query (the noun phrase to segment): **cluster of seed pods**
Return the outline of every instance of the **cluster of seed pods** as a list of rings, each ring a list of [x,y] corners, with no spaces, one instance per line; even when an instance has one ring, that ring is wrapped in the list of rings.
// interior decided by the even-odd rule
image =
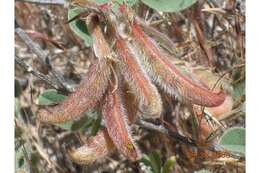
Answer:
[[[69,153],[73,161],[79,164],[87,164],[105,156],[116,148],[121,153],[127,158],[134,161],[140,159],[140,152],[131,135],[131,124],[135,122],[136,118],[137,112],[146,117],[157,118],[162,114],[163,109],[161,97],[156,87],[158,87],[167,94],[193,104],[208,107],[214,107],[223,103],[225,99],[225,94],[221,91],[216,93],[207,88],[194,83],[190,78],[181,73],[172,61],[170,56],[161,49],[152,38],[147,35],[134,17],[129,23],[125,24],[131,29],[125,38],[121,32],[117,23],[111,25],[115,31],[114,36],[114,45],[109,44],[99,22],[99,16],[91,12],[86,19],[88,29],[92,36],[93,40],[93,50],[97,58],[89,68],[76,91],[67,97],[61,104],[51,107],[40,109],[37,115],[40,121],[48,123],[62,123],[70,120],[77,119],[85,112],[99,105],[102,112],[103,119],[105,123],[105,128],[99,131],[96,136],[89,138],[85,145],[77,149],[70,150]],[[129,92],[134,98],[129,100]],[[131,101],[138,102],[133,106]]]

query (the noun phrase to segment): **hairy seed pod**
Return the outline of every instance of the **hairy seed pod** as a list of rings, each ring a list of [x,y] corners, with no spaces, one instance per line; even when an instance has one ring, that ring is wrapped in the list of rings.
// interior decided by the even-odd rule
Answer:
[[[88,25],[88,30],[90,33],[92,37],[93,41],[93,49],[96,56],[96,57],[100,58],[104,58],[110,55],[111,51],[111,50],[108,43],[107,42],[104,36],[101,28],[99,25],[99,20],[97,15],[93,13],[92,13],[87,17],[86,22],[87,27]]]
[[[102,113],[104,121],[108,131],[108,133],[117,149],[126,157],[134,161],[139,159],[140,157],[139,151],[131,135],[129,123],[127,117],[126,112],[124,109],[123,104],[121,98],[121,90],[120,86],[117,90],[112,93],[110,89],[104,101],[104,104],[102,108]]]
[[[109,136],[107,132],[107,130],[103,129],[105,130],[101,130],[96,134],[98,135],[89,138],[84,145],[76,149],[71,149],[68,153],[72,161],[81,165],[89,164],[92,163],[98,159],[105,157],[107,155],[115,149],[115,147]]]
[[[138,120],[138,102],[135,95],[133,94],[132,93],[129,84],[125,81],[123,82],[122,80],[123,85],[122,86],[122,99],[123,99],[126,110],[126,113],[128,117],[129,125],[133,124],[134,123]]]
[[[100,130],[97,135],[90,138],[89,138],[83,146],[76,149],[71,149],[69,152],[70,158],[76,163],[83,165],[90,164],[99,159],[103,158],[110,153],[111,153],[115,150],[115,146],[112,141],[108,134],[106,129],[102,130]],[[123,87],[123,96],[127,110],[127,113],[129,121],[129,125],[133,124],[136,121],[137,117],[136,102],[132,93],[128,93],[129,88],[130,87],[125,84]]]
[[[119,37],[118,37],[116,41],[116,46],[120,61],[119,66],[120,69],[125,79],[129,84],[134,94],[137,98],[140,104],[139,108],[141,109],[141,112],[148,116],[153,115],[151,116],[156,117],[160,116],[162,109],[162,104],[160,96],[156,88],[152,83],[140,65],[137,58],[135,58],[139,55],[137,55],[129,49],[129,46],[126,41]]]
[[[103,95],[107,87],[110,74],[110,70],[108,62],[104,59],[102,60],[97,60],[90,66],[88,71],[84,78],[82,79],[81,83],[75,92],[70,95],[60,104],[53,107],[50,107],[39,110],[38,115],[38,119],[43,122],[52,123],[61,123],[78,118],[82,115],[82,113],[91,109],[96,106],[96,105]]]
[[[179,98],[184,98],[189,101],[193,104],[195,104],[208,107],[212,107],[217,106],[224,102],[225,98],[225,94],[223,92],[215,93],[209,90],[198,85],[193,82],[179,71],[177,69],[174,64],[170,62],[170,57],[157,46],[143,31],[136,21],[133,21],[132,27],[132,31],[135,42],[136,40],[141,48],[142,46],[145,56],[145,60],[143,60],[143,64],[145,65],[148,70],[148,73],[157,84],[170,94],[179,96]]]

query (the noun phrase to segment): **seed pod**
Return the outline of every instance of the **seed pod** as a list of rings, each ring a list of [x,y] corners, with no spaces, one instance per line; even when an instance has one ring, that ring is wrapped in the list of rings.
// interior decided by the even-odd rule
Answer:
[[[71,149],[68,153],[72,161],[81,165],[88,164],[89,164],[99,159],[104,157],[115,149],[115,147],[110,138],[106,130],[104,129],[105,130],[101,130],[96,134],[98,135],[89,138],[84,145],[76,149]]]
[[[139,56],[134,53],[129,47],[130,45],[124,40],[118,36],[117,40],[116,41],[116,45],[117,51],[119,55],[119,61],[120,59],[119,67],[125,79],[129,84],[131,88],[131,89],[136,96],[139,102],[139,107],[144,115],[156,117],[160,116],[162,109],[162,104],[160,96],[156,88],[152,83],[148,77],[146,73],[139,64],[138,59],[135,57]]]
[[[105,38],[101,28],[99,24],[99,19],[97,15],[93,13],[92,13],[87,17],[86,22],[87,27],[88,25],[88,30],[90,33],[92,37],[93,41],[93,49],[96,56],[97,57],[101,59],[102,58],[104,58],[110,55],[111,51],[110,47]]]
[[[82,165],[89,164],[95,161],[104,157],[115,150],[115,146],[112,141],[108,134],[106,129],[102,130],[100,130],[96,136],[92,137],[85,142],[87,143],[83,146],[76,149],[69,150],[69,154],[71,158],[74,162]],[[124,98],[127,110],[127,113],[130,125],[135,122],[137,118],[136,103],[136,102],[132,94],[128,92],[128,86],[125,84],[123,88],[123,98]]]
[[[177,69],[174,64],[170,62],[170,57],[157,46],[143,31],[136,21],[133,21],[132,27],[132,31],[134,40],[138,42],[139,46],[143,48],[143,52],[145,55],[145,59],[143,59],[143,65],[145,65],[148,70],[148,73],[157,84],[168,93],[172,95],[178,96],[180,99],[184,98],[189,101],[193,104],[195,104],[208,107],[212,107],[217,106],[224,102],[225,98],[225,94],[223,92],[215,93],[202,87],[198,85],[193,82],[179,71]]]
[[[127,117],[126,112],[124,109],[123,104],[121,98],[121,90],[120,85],[115,92],[114,90],[113,94],[110,89],[104,101],[104,104],[102,108],[102,113],[104,121],[108,131],[108,133],[117,149],[126,157],[134,161],[139,159],[140,157],[139,151],[131,135],[129,124]]]
[[[124,102],[125,107],[126,109],[126,113],[128,117],[129,122],[129,126],[130,125],[136,122],[138,118],[138,102],[135,95],[130,91],[130,87],[128,83],[124,82],[124,84],[122,88],[122,95]]]
[[[110,74],[110,70],[108,62],[105,60],[97,60],[90,66],[88,71],[84,78],[82,79],[81,83],[76,91],[70,95],[60,104],[56,106],[46,108],[39,110],[38,115],[38,119],[43,122],[52,123],[61,123],[78,118],[82,115],[82,113],[91,109],[94,108],[103,95],[107,87]]]
[[[214,90],[216,91],[220,91],[222,89],[224,90],[226,95],[225,99],[223,103],[215,107],[206,107],[204,110],[205,112],[218,119],[221,118],[222,115],[231,111],[233,107],[234,101],[234,100],[231,95],[233,89],[231,84],[227,79],[223,78],[219,81],[217,85],[215,86],[217,80],[218,81],[220,79],[219,76],[213,74],[206,70],[202,70],[192,69],[192,74],[203,82],[210,88],[215,87]],[[197,105],[193,105],[194,108]],[[200,110],[201,112],[201,108],[197,110]]]

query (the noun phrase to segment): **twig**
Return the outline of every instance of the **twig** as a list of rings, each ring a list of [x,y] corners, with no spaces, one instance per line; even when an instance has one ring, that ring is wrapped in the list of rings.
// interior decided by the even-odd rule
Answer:
[[[23,154],[25,157],[25,159],[26,161],[29,166],[29,173],[32,173],[32,168],[31,164],[32,166],[31,159],[29,157],[28,153],[24,145],[25,144],[22,144],[22,148]]]
[[[39,45],[33,41],[23,29],[19,27],[17,23],[16,22],[16,26],[15,31],[16,33],[24,42],[37,56],[42,64],[48,68],[53,76],[54,76],[57,81],[58,82],[61,89],[67,92],[72,92],[72,90],[70,86],[68,85],[63,77],[60,73],[61,72],[56,71],[53,67],[50,61],[50,58],[47,53],[43,51]]]
[[[147,129],[156,131],[164,134],[169,136],[173,139],[177,140],[183,143],[184,144],[193,146],[198,148],[199,149],[206,149],[213,152],[228,152],[230,157],[237,159],[244,159],[244,157],[227,151],[221,146],[217,144],[213,144],[212,146],[208,147],[207,148],[198,146],[194,140],[188,138],[177,133],[175,133],[169,130],[163,126],[161,125],[153,125],[155,124],[139,119],[141,120],[138,120],[137,124]]]
[[[64,0],[15,0],[17,1],[26,2],[38,4],[49,5],[62,5],[66,4],[66,1]]]
[[[181,135],[177,133],[171,131],[165,128],[164,126],[160,125],[159,126],[143,120],[140,120],[136,123],[143,127],[147,129],[156,131],[164,134],[170,136],[170,137],[179,141],[183,143],[184,144],[188,145],[195,146],[197,147],[196,143],[192,139],[188,139],[188,138]]]
[[[39,45],[34,42],[33,41],[23,29],[19,27],[15,28],[15,30],[16,33],[24,42],[32,51],[33,52],[37,55],[40,60],[42,64],[47,65],[46,60],[48,57],[47,53],[46,53],[41,49]]]
[[[20,58],[16,55],[15,56],[15,62],[21,66],[29,73],[30,73],[36,77],[42,80],[51,86],[56,89],[58,89],[57,85],[53,84],[53,82],[47,77],[43,74],[37,71],[36,71],[31,67],[27,64]]]

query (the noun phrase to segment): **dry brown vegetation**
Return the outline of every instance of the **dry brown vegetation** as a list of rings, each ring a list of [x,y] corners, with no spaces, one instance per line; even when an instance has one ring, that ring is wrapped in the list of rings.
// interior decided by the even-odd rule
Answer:
[[[137,15],[138,27],[130,24],[126,30],[133,32],[134,46],[140,47],[145,55],[149,57],[156,50],[157,46],[170,57],[167,62],[172,64],[178,71],[167,74],[167,66],[159,66],[159,58],[155,58],[151,69],[161,75],[163,80],[156,83],[151,75],[144,76],[142,72],[148,73],[146,67],[139,69],[128,52],[126,41],[118,39],[117,31],[113,31],[113,23],[118,31],[120,25],[106,19],[102,20],[102,15],[95,14],[102,22],[96,24],[90,16],[79,16],[78,20],[89,19],[88,28],[93,37],[100,41],[94,42],[93,46],[87,47],[81,39],[75,35],[67,22],[68,9],[73,3],[82,6],[87,1],[75,0],[69,3],[50,5],[42,3],[32,3],[25,0],[15,1],[15,18],[16,22],[15,47],[15,107],[16,170],[35,173],[40,172],[53,172],[57,173],[68,172],[148,172],[140,158],[144,153],[148,155],[154,151],[158,152],[163,164],[170,158],[175,161],[169,172],[175,173],[190,172],[206,169],[212,172],[245,172],[245,158],[225,150],[219,146],[218,139],[226,130],[232,127],[245,127],[245,112],[244,108],[245,100],[245,0],[200,0],[188,8],[177,13],[160,13],[139,1],[134,6],[129,8]],[[56,89],[60,95],[69,96],[73,101],[64,102],[53,108],[40,105],[39,96],[47,89]],[[124,57],[123,61],[128,67],[121,66],[117,68],[118,60],[109,57],[109,64],[97,74],[92,64],[98,64],[97,58],[108,56],[104,45]],[[76,155],[73,162],[73,151],[87,143],[94,148],[100,144],[103,150],[98,150],[89,158],[82,159],[82,155]],[[73,119],[79,119],[69,129],[66,125],[58,126],[54,124]],[[93,90],[90,79],[96,76],[100,78]],[[172,85],[178,96],[174,97],[167,84]],[[89,106],[92,111],[85,116],[79,117]],[[125,110],[121,113],[121,99],[125,100]],[[80,82],[85,89],[77,90]],[[173,81],[168,77],[172,75],[177,76]],[[116,112],[125,116],[116,118]],[[159,107],[149,107],[150,102]],[[79,100],[85,102],[85,106],[81,106]],[[95,29],[100,26],[101,34]],[[122,129],[121,133],[111,132]],[[132,88],[124,83],[132,83]],[[129,119],[130,123],[126,123],[123,119]],[[42,113],[48,109],[55,113],[46,112]],[[156,46],[152,48],[152,43],[156,42]],[[101,94],[96,88],[102,88]],[[154,39],[150,44],[149,37]],[[146,40],[142,32],[147,34]],[[185,78],[179,76],[179,71]],[[72,99],[71,92],[75,92]],[[83,166],[81,162],[89,164]],[[117,127],[114,122],[119,122]],[[126,19],[122,17],[124,24]]]

